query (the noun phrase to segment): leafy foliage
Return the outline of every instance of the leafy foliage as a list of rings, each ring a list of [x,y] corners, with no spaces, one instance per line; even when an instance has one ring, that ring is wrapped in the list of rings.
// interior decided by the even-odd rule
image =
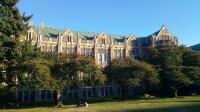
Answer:
[[[192,85],[192,80],[186,75],[183,73],[181,68],[179,67],[168,67],[161,71],[161,76],[162,82],[164,86],[165,89],[171,89],[176,92],[174,94],[177,98],[178,94],[178,90],[182,88],[190,85],[191,83]]]
[[[189,87],[189,85],[191,85],[195,82],[197,82],[194,80],[198,80],[199,74],[198,72],[200,65],[199,66],[200,60],[200,54],[198,51],[194,51],[184,46],[175,47],[167,46],[162,46],[157,48],[153,48],[150,50],[150,54],[148,59],[145,59],[149,62],[155,65],[160,72],[160,76],[162,80],[161,79],[162,84],[162,88],[165,92],[168,88],[169,91],[173,90],[176,97],[178,94],[178,90]]]
[[[111,62],[105,69],[105,71],[110,82],[115,83],[122,86],[123,89],[126,86],[132,86],[136,87],[141,86],[152,87],[150,86],[156,85],[159,83],[159,79],[157,70],[151,65],[144,62],[137,61],[133,61],[130,59],[126,59],[122,60],[115,60],[111,61]],[[125,90],[122,90],[122,94],[124,91]]]

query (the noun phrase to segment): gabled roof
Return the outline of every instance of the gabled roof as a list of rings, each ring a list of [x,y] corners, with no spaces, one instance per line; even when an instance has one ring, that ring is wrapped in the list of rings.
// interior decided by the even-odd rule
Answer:
[[[148,37],[157,36],[158,36],[158,35],[161,31],[162,30],[165,28],[166,30],[167,28],[167,32],[168,31],[167,27],[164,25],[162,25],[162,26],[159,30],[148,36]]]
[[[39,33],[43,36],[50,37],[52,37],[57,38],[60,33],[61,35],[65,33],[67,31],[65,30],[55,29],[51,27],[37,27],[33,26],[32,28],[35,32],[36,33],[40,34]],[[100,35],[100,33],[92,32],[87,32],[77,31],[73,31],[74,36],[75,35],[79,35],[80,38],[84,40],[93,40],[96,38],[94,37]],[[126,38],[127,39],[130,36],[126,35],[122,35],[112,34],[107,34],[106,32],[106,34],[108,38],[112,38],[115,40],[113,41],[120,42],[124,42]]]
[[[57,38],[59,34],[63,35],[66,31],[67,30],[57,29],[56,29],[52,27],[48,27],[42,26],[44,27],[38,27],[32,26],[32,28],[36,33],[40,33],[43,37],[44,36],[52,38],[51,37]],[[75,31],[71,31],[73,32],[73,35],[78,36],[83,40],[93,40],[102,33],[90,32]],[[150,39],[154,36],[158,36],[159,34],[164,28],[167,29],[167,28],[164,24],[159,30],[148,36],[144,37],[140,37],[135,40],[144,46],[152,40]],[[123,42],[131,36],[129,35],[124,35],[114,34],[110,34],[106,33],[106,37],[108,38],[112,38],[114,42]],[[178,37],[172,36],[175,38],[176,38]],[[135,35],[132,36],[136,37]]]
[[[55,29],[51,27],[44,27],[46,28],[40,27],[32,27],[35,32],[39,34],[39,32],[42,36],[53,37],[57,37],[59,33],[62,34],[66,31],[64,30]]]

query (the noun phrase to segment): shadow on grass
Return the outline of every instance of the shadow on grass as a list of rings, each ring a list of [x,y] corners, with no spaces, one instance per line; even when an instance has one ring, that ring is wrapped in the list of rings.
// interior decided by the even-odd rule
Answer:
[[[129,109],[118,111],[121,112],[200,112],[200,103],[196,104],[190,104],[178,106],[172,106],[166,107],[156,108],[142,109],[143,108],[139,109]]]

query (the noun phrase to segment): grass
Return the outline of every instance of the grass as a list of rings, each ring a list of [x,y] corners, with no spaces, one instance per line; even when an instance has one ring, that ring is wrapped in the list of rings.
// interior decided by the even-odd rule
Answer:
[[[64,107],[60,109],[56,108],[55,106],[43,107],[33,107],[35,106],[29,107],[31,106],[27,107],[25,106],[20,109],[14,109],[0,110],[0,112],[200,112],[200,96],[185,96],[187,97],[171,98],[164,98],[144,99],[141,98],[139,99],[134,99],[123,101],[116,100],[112,101],[103,102],[95,103],[89,103],[89,107],[87,107],[77,108],[76,105],[64,105]]]

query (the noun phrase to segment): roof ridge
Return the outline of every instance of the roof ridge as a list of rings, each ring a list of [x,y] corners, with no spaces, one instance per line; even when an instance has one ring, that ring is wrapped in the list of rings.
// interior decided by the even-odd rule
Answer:
[[[58,29],[53,27],[48,27],[47,25],[46,27],[33,26],[34,28],[37,28],[37,29],[45,29],[45,30],[57,30],[57,31],[67,31],[65,29]],[[72,30],[73,33],[90,33],[90,34],[100,34],[102,32],[80,31],[80,30]],[[104,32],[105,34],[109,36],[124,36],[127,37],[130,36],[131,34],[117,34],[117,33],[107,33],[107,32]],[[133,33],[132,34],[133,34]]]

